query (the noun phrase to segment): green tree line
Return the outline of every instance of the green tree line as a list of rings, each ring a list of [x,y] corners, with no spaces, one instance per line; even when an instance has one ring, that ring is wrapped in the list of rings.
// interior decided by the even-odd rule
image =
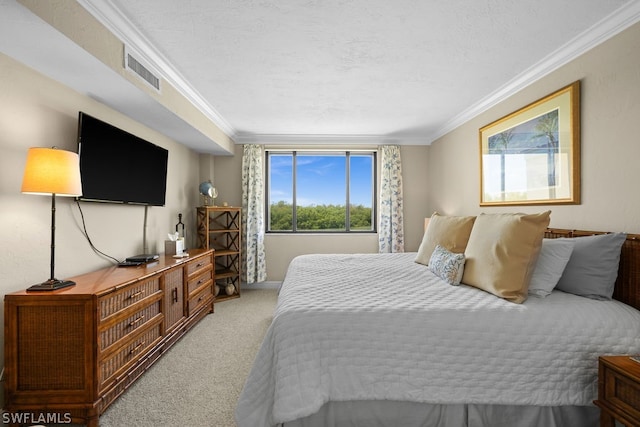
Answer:
[[[342,231],[346,230],[346,212],[345,205],[331,205],[297,206],[297,230],[329,230]],[[293,205],[284,201],[280,201],[270,205],[270,229],[273,231],[289,231],[293,229]],[[372,208],[361,205],[350,205],[350,230],[372,230]]]

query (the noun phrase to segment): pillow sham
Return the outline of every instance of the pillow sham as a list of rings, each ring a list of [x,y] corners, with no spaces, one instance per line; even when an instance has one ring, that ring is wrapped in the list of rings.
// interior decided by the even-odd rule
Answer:
[[[611,300],[617,276],[622,245],[626,239],[626,233],[610,233],[606,234],[572,238],[575,242],[574,249],[565,269],[556,287],[559,290],[597,300]],[[568,240],[566,237],[560,240]]]
[[[476,216],[444,216],[435,211],[430,219],[417,253],[415,262],[428,266],[431,255],[438,244],[449,251],[456,253],[464,253]]]
[[[575,239],[543,239],[541,249],[534,269],[531,278],[527,294],[539,297],[547,297],[555,287],[563,273],[566,266],[573,251]]]
[[[466,263],[462,283],[484,290],[504,299],[516,303],[521,303],[526,300],[528,287],[533,270],[540,251],[544,234],[550,220],[550,210],[535,214],[482,214],[477,217],[473,226],[465,252]]]
[[[429,270],[448,283],[452,285],[459,285],[463,276],[465,257],[463,253],[454,253],[449,251],[440,245],[437,244],[430,258],[428,265]]]

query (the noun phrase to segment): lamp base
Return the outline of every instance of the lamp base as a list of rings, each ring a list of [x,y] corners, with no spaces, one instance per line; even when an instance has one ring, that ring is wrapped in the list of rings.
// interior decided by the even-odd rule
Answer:
[[[51,291],[75,285],[76,283],[72,281],[66,280],[50,279],[42,283],[33,285],[26,290],[29,291]]]

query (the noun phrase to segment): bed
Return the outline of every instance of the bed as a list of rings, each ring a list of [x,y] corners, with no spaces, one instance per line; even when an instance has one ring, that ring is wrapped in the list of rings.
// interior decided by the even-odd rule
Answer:
[[[518,303],[464,283],[454,286],[423,264],[416,262],[417,253],[377,254],[323,254],[299,256],[292,261],[282,285],[273,318],[235,409],[239,427],[392,426],[467,427],[598,426],[599,410],[592,403],[597,396],[597,361],[599,355],[640,353],[640,240],[638,235],[625,235],[618,249],[612,299],[587,297],[554,288],[544,297],[530,295]],[[544,243],[552,239],[589,239],[610,233],[545,228],[535,260],[542,259]],[[566,275],[572,259],[566,263]]]

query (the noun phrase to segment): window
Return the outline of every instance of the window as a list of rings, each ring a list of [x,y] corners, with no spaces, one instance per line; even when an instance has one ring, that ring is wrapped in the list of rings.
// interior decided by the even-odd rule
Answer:
[[[374,151],[275,151],[267,151],[267,195],[266,204],[268,224],[267,231],[272,232],[375,232],[375,180],[376,157]]]

